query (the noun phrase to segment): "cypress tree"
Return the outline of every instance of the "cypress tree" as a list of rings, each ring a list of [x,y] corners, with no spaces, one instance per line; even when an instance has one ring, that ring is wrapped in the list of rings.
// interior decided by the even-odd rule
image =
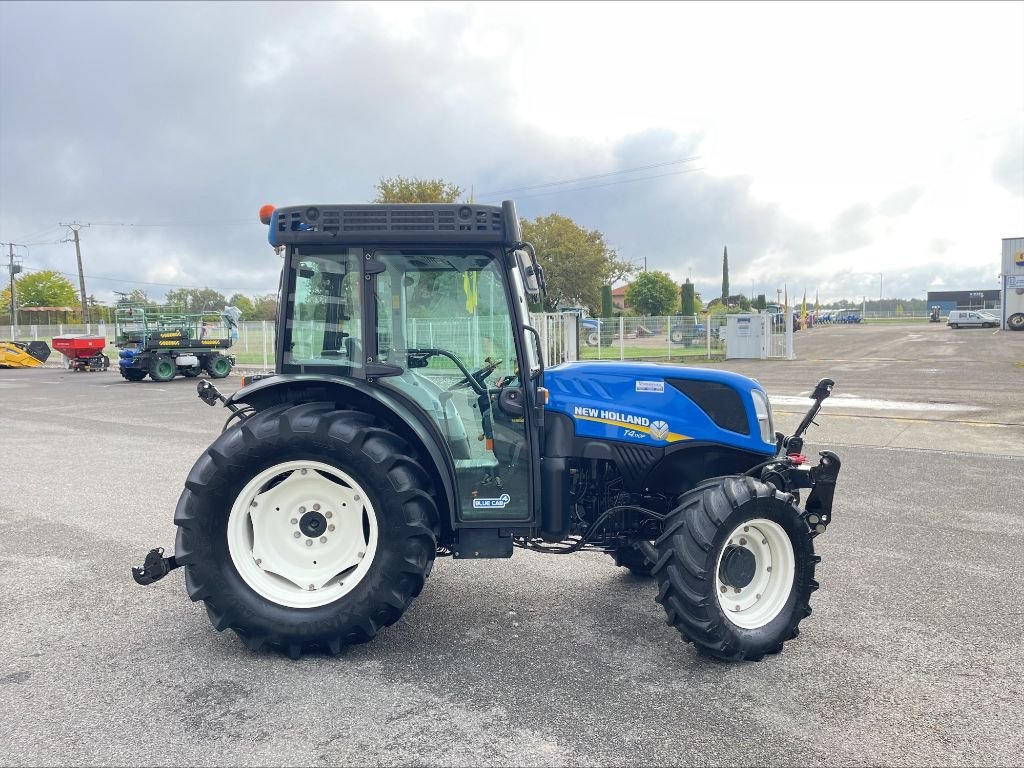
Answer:
[[[729,288],[729,281],[728,258],[727,246],[724,249],[723,260],[722,295],[722,304],[728,306]]]

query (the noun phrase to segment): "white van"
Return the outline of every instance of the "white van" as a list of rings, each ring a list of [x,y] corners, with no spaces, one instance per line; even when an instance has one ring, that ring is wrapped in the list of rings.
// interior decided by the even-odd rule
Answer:
[[[975,311],[951,310],[948,314],[947,325],[954,329],[961,327],[973,327],[994,328],[1000,326],[1000,319],[994,315],[982,310]]]

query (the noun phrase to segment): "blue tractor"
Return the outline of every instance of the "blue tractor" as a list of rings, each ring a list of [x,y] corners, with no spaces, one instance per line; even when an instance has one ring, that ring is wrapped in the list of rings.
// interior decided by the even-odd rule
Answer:
[[[132,575],[144,585],[183,565],[190,599],[203,602],[216,630],[233,629],[250,648],[275,647],[293,657],[371,640],[381,627],[395,623],[422,589],[436,559],[504,558],[517,548],[554,555],[598,550],[645,580],[677,630],[702,653],[725,660],[759,660],[795,637],[816,589],[814,540],[830,524],[840,459],[826,450],[813,465],[803,457],[803,434],[833,387],[831,379],[818,382],[808,414],[791,436],[776,432],[768,396],[757,381],[726,371],[661,364],[576,362],[545,368],[538,331],[529,325],[528,303],[540,300],[545,282],[533,247],[523,241],[514,204],[303,205],[261,211],[272,245],[284,251],[275,373],[243,381],[243,388],[225,397],[208,380],[199,382],[198,395],[211,406],[221,401],[230,411],[224,430],[194,464],[177,505],[175,554],[154,548]]]

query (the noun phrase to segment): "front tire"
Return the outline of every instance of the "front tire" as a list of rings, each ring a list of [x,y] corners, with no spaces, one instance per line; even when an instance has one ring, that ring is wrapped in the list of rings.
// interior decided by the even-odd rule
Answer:
[[[170,381],[175,377],[177,370],[176,364],[172,358],[165,355],[155,357],[151,362],[149,371],[150,379],[159,382],[165,382]]]
[[[428,476],[408,444],[388,429],[376,425],[372,415],[336,409],[332,403],[313,403],[271,408],[222,433],[192,468],[176,508],[176,559],[185,567],[187,592],[193,601],[204,600],[209,618],[217,630],[233,629],[252,650],[268,644],[296,659],[306,652],[324,649],[337,655],[345,645],[370,641],[381,627],[395,623],[421,589],[432,567],[439,535],[437,510]]]
[[[1017,313],[1010,316],[1007,320],[1007,326],[1009,330],[1018,331],[1024,331],[1024,313]]]
[[[654,570],[661,586],[657,600],[665,609],[669,622],[702,653],[722,660],[757,660],[781,651],[785,642],[798,636],[798,623],[812,612],[808,601],[818,585],[813,576],[818,559],[813,550],[810,532],[791,496],[749,477],[736,476],[703,485],[681,496],[677,507],[668,516],[662,536],[657,541],[658,562]]]
[[[609,553],[613,558],[617,566],[626,568],[635,576],[641,578],[651,578],[654,574],[655,563],[647,559],[643,552],[633,544],[623,544],[614,551]]]

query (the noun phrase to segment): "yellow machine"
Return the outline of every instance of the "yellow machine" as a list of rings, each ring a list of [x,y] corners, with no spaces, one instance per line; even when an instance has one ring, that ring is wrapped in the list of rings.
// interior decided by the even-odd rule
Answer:
[[[0,341],[0,368],[29,368],[41,366],[50,355],[50,348],[44,341],[23,342],[7,341]]]

